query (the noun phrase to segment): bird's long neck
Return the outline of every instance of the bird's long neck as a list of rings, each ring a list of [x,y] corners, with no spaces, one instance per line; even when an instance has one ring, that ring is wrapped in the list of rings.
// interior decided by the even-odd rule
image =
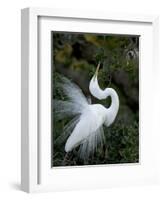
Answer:
[[[111,104],[109,108],[107,108],[106,121],[108,121],[111,123],[107,125],[109,125],[114,121],[118,112],[119,106],[119,99],[118,95],[114,89],[112,88],[106,88],[105,91],[106,97],[110,96],[111,98]],[[108,120],[107,118],[108,116]]]
[[[109,97],[110,95],[111,99],[111,107],[110,105],[109,109],[113,109],[118,111],[119,105],[119,98],[116,91],[112,88],[107,88],[106,91]]]

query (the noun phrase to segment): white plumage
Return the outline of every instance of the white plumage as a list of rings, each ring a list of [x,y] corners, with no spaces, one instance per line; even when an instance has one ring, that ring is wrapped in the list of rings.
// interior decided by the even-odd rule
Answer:
[[[74,117],[64,128],[64,133],[57,139],[59,140],[65,137],[69,136],[66,142],[65,147],[65,151],[68,152],[72,151],[76,147],[80,145],[79,153],[81,158],[86,158],[97,149],[98,145],[102,145],[105,140],[103,129],[103,125],[107,126],[107,127],[111,125],[114,121],[116,117],[119,107],[119,99],[117,94],[115,90],[111,88],[108,88],[102,91],[98,83],[97,77],[100,64],[97,67],[95,75],[91,79],[89,87],[90,93],[95,97],[99,99],[104,99],[111,95],[111,107],[107,108],[100,104],[90,104],[90,100],[85,97],[81,89],[75,84],[66,78],[62,78],[61,81],[60,86],[63,90],[64,94],[68,97],[68,101],[55,100],[55,113],[57,118],[62,119],[66,117]]]

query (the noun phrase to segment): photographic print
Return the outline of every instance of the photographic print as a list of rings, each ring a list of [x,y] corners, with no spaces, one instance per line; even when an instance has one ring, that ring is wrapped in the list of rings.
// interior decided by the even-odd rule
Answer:
[[[133,163],[139,163],[139,35],[133,35],[100,34],[92,33],[55,32],[51,32],[52,60],[52,82],[51,99],[52,139],[52,167],[71,166],[95,165],[110,164]]]

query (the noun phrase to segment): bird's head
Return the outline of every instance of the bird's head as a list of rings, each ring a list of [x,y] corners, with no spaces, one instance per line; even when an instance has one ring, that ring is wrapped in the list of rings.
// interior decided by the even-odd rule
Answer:
[[[96,91],[97,88],[99,88],[98,79],[97,80],[98,74],[98,73],[100,66],[100,61],[97,66],[96,70],[90,81],[89,88],[90,91],[93,96],[95,95],[93,95],[94,91]]]
[[[99,69],[100,67],[100,62],[99,62],[96,69],[95,73],[93,77],[93,78],[95,82],[96,77],[97,79]]]
[[[91,94],[98,99],[102,99],[103,97],[102,91],[100,87],[99,88],[98,78],[97,80],[98,73],[100,66],[100,61],[98,64],[94,75],[90,81],[89,88]]]

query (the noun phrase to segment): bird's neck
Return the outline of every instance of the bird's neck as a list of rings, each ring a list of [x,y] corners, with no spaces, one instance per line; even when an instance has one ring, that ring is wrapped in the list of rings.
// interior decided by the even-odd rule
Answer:
[[[106,88],[105,91],[106,95],[111,97],[111,104],[109,108],[107,109],[108,117],[109,119],[107,120],[111,121],[111,123],[114,121],[116,116],[118,112],[119,106],[119,99],[118,95],[114,89],[112,88]],[[110,114],[111,112],[111,116]]]

